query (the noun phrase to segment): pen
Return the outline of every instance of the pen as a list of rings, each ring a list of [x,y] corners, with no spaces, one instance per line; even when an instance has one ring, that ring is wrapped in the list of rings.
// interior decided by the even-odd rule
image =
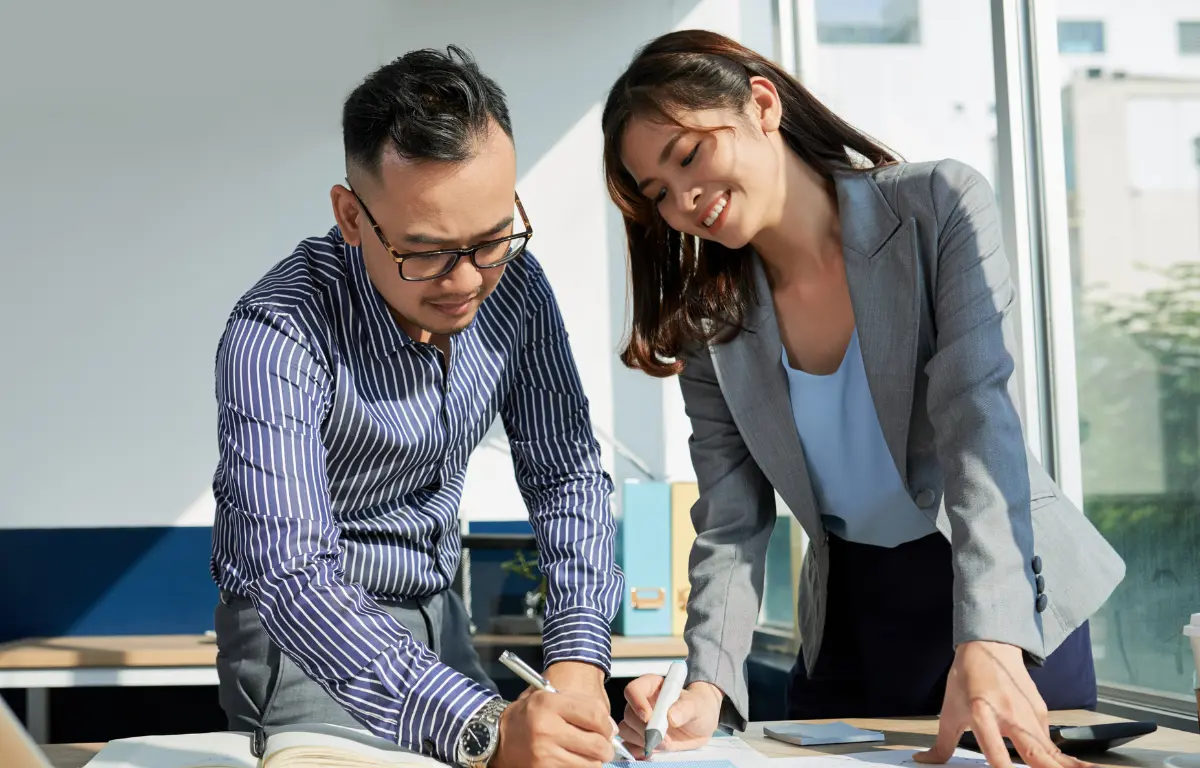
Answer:
[[[559,692],[543,676],[533,669],[517,656],[506,650],[501,655],[499,661],[529,685],[540,691],[555,693]],[[629,762],[636,762],[636,758],[631,754],[618,737],[614,735],[610,740],[616,752],[617,757],[622,761]]]
[[[645,731],[645,755],[648,756],[663,740],[668,728],[667,713],[680,696],[686,676],[687,670],[686,665],[681,662],[672,662],[660,690]]]

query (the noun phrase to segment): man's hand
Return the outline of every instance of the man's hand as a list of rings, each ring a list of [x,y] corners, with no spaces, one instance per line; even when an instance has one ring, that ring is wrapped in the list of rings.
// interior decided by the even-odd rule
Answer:
[[[537,691],[531,688],[526,690],[500,717],[498,749],[489,762],[489,768],[597,768],[614,758],[614,749],[610,740],[614,731],[606,700],[566,690],[555,693]]]
[[[1050,739],[1047,709],[1023,662],[1021,649],[1007,644],[984,641],[971,641],[958,646],[949,675],[936,743],[933,749],[916,754],[915,760],[925,763],[945,763],[951,758],[962,734],[968,729],[972,731],[992,768],[1013,768],[1003,740],[1006,735],[1014,744],[1023,761],[1031,768],[1082,768],[1089,765],[1062,753]]]
[[[658,749],[666,751],[695,749],[708,742],[717,728],[724,696],[720,689],[709,683],[696,681],[682,691],[679,698],[667,713],[668,729]],[[646,727],[664,680],[661,675],[645,675],[631,682],[625,689],[626,706],[619,732],[625,743],[635,755],[644,750]]]

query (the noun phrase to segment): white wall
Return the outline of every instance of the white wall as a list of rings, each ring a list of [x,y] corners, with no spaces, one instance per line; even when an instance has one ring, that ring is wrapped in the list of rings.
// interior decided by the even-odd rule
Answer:
[[[538,232],[533,246],[556,287],[598,428],[628,444],[659,472],[666,471],[668,446],[686,451],[687,427],[663,414],[667,384],[622,369],[614,356],[623,328],[625,280],[619,222],[601,181],[598,114],[606,90],[640,43],[675,27],[704,26],[757,41],[769,40],[769,0],[612,0],[599,4],[543,0],[404,2],[392,0],[171,3],[125,0],[97,4],[82,1],[12,4],[5,12],[0,59],[0,228],[5,232],[0,297],[4,339],[0,399],[8,405],[0,432],[0,527],[44,527],[209,524],[213,512],[209,486],[216,456],[212,358],[225,318],[235,299],[301,239],[331,227],[327,189],[341,178],[340,104],[370,70],[411,48],[456,43],[468,47],[508,93],[517,135],[520,192]],[[464,513],[519,518],[523,513],[505,454],[483,448],[473,462]],[[605,445],[605,458],[619,478],[630,473]]]

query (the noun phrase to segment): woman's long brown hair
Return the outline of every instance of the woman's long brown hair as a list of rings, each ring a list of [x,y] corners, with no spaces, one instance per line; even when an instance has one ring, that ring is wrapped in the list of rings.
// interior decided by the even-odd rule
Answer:
[[[729,339],[741,329],[749,304],[756,299],[748,247],[734,251],[712,241],[698,241],[668,227],[650,200],[641,194],[621,159],[621,137],[631,118],[641,117],[679,124],[689,111],[709,109],[744,110],[751,100],[750,78],[757,75],[769,79],[778,91],[782,108],[781,133],[787,145],[808,165],[832,183],[834,172],[853,168],[849,149],[875,167],[898,162],[892,153],[835,115],[778,65],[727,37],[709,31],[687,30],[665,34],[642,48],[609,92],[602,117],[605,174],[609,192],[625,219],[632,289],[633,325],[621,362],[659,377],[678,374],[684,366],[678,355],[686,344]]]

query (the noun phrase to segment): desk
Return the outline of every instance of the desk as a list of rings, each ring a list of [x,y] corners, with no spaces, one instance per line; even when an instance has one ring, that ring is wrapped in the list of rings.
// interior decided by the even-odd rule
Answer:
[[[216,685],[218,681],[215,667],[216,649],[214,640],[198,635],[157,635],[153,636],[129,636],[36,638],[0,644],[0,688],[27,689],[27,727],[36,741],[44,742],[49,734],[48,689],[66,687]],[[652,672],[664,673],[669,662],[686,658],[686,647],[681,637],[634,637],[614,636],[612,646],[612,677],[624,678]],[[473,637],[477,647],[518,647],[541,646],[541,636],[480,635]]]
[[[884,748],[925,748],[933,744],[937,723],[935,718],[916,719],[852,719],[847,722],[863,728],[883,731],[887,736],[886,747],[869,744],[845,745],[815,748],[800,748],[765,738],[762,734],[763,723],[753,723],[742,737],[766,756],[779,757],[868,751]],[[1161,728],[1156,732],[1099,757],[1098,764],[1104,766],[1139,768],[1161,768],[1163,759],[1172,754],[1183,752],[1200,752],[1200,735]],[[103,745],[97,744],[76,744],[72,745],[52,745],[44,748],[55,768],[81,768]],[[1083,725],[1120,720],[1092,712],[1053,712],[1051,718],[1055,724]]]

